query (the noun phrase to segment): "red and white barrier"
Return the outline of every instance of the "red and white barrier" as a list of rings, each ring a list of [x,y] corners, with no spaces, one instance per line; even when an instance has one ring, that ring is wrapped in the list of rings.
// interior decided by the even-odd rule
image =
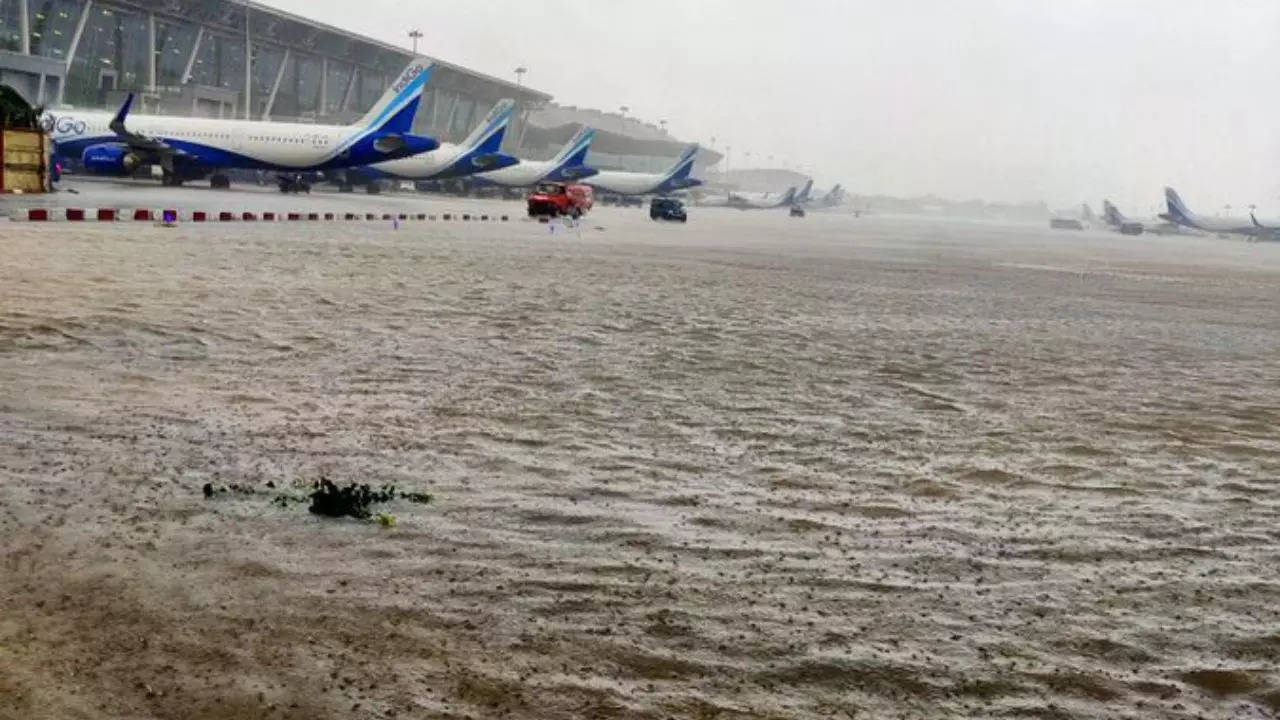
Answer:
[[[143,208],[124,210],[116,208],[42,208],[21,209],[10,216],[10,221],[47,222],[58,221],[81,222],[91,221],[104,222],[156,222],[161,218],[200,223],[215,222],[315,222],[324,221],[409,222],[461,221],[466,222],[509,222],[510,215],[495,215],[445,212],[440,214],[375,212],[357,213],[276,212],[230,211],[224,210],[216,212],[197,210],[188,213],[170,208],[162,210]]]

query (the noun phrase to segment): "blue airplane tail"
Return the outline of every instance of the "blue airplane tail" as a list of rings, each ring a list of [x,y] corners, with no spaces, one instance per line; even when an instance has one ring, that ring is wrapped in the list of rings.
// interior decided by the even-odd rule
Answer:
[[[695,144],[688,147],[682,154],[676,163],[668,174],[668,181],[683,181],[689,179],[693,169],[695,159],[699,149],[699,145]]]
[[[514,115],[515,109],[515,101],[508,99],[504,99],[496,103],[484,120],[463,143],[463,147],[468,149],[471,154],[484,155],[499,153],[505,138],[505,134]]]
[[[411,133],[413,124],[423,92],[435,69],[434,62],[421,58],[415,58],[358,124],[366,131],[389,134],[406,135]]]
[[[1167,218],[1173,222],[1191,227],[1195,227],[1196,223],[1195,215],[1189,210],[1177,192],[1172,187],[1166,187],[1165,190],[1167,209]]]
[[[1125,224],[1127,220],[1114,204],[1107,200],[1103,200],[1103,215],[1105,222],[1113,227],[1119,227]]]
[[[803,188],[794,199],[794,202],[799,203],[805,203],[809,201],[814,183],[812,179],[808,179],[804,187]]]
[[[559,168],[570,168],[586,165],[586,159],[596,135],[596,130],[584,126],[569,142],[556,157],[554,161]]]

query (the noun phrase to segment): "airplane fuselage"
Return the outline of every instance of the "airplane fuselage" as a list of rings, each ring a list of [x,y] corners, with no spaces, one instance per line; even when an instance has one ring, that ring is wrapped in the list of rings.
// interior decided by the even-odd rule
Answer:
[[[481,173],[479,177],[486,181],[506,187],[530,187],[542,181],[557,168],[557,164],[550,161],[522,161],[517,165],[493,171]]]
[[[165,142],[191,162],[201,166],[294,171],[345,168],[384,160],[388,155],[375,149],[372,142],[352,142],[362,134],[359,127],[164,116],[131,115],[128,119],[128,130]],[[79,159],[86,149],[95,145],[125,143],[109,126],[113,117],[111,113],[74,110],[52,110],[41,119],[49,130],[57,153],[64,157]]]
[[[450,143],[442,143],[437,150],[412,157],[378,163],[365,168],[361,168],[361,172],[377,177],[411,180],[441,180],[464,176],[476,170],[467,162],[468,148]],[[466,172],[467,168],[472,168],[470,172]]]
[[[585,181],[591,186],[600,191],[622,195],[642,195],[662,192],[669,176],[661,174],[634,173],[615,171],[602,171]]]

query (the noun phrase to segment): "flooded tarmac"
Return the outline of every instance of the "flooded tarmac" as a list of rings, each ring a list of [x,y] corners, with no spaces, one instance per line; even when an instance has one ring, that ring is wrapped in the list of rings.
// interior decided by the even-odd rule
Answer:
[[[573,233],[531,224],[145,226],[0,224],[0,545],[6,566],[0,577],[0,717],[11,718],[1129,718],[1274,717],[1280,701],[1280,246],[1205,239],[1051,233],[1038,227],[694,210],[688,227],[651,224],[641,211],[600,210]],[[399,526],[323,518],[272,503],[267,484],[294,490],[321,476],[433,493],[433,504],[390,503]],[[249,485],[259,494],[203,498],[204,483]]]

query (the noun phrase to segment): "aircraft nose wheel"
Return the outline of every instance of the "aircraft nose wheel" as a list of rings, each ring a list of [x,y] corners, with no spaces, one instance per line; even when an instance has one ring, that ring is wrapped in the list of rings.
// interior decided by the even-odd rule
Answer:
[[[210,179],[210,186],[214,189],[229,189],[231,186],[231,181],[228,176],[221,174],[215,174]]]

